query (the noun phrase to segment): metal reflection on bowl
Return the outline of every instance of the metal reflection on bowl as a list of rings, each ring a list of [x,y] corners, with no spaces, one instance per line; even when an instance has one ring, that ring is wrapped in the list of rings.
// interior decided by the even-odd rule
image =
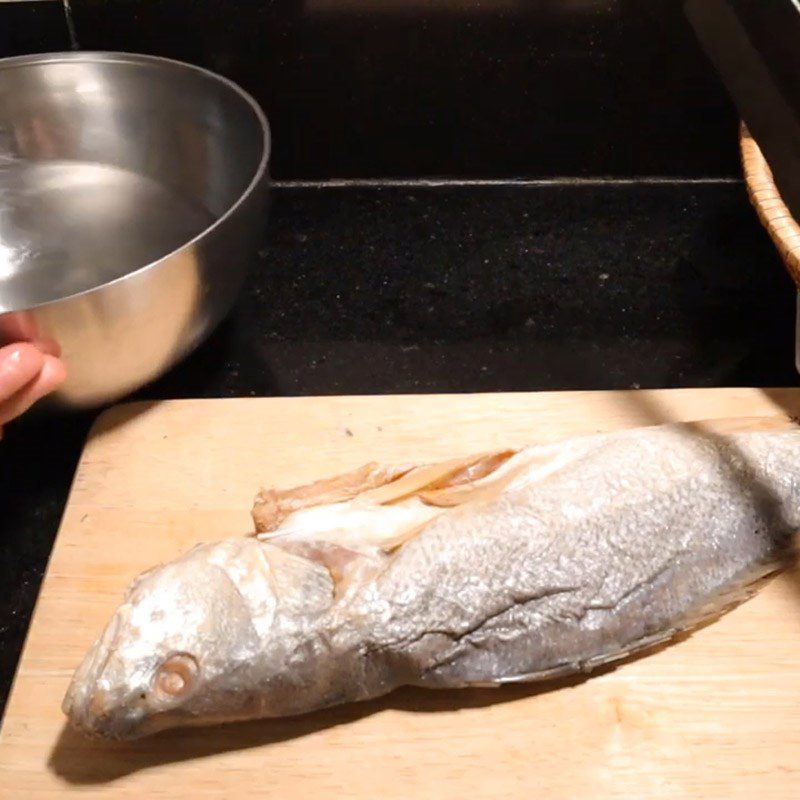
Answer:
[[[69,377],[54,399],[69,408],[91,406],[117,399],[161,375],[202,340],[231,308],[263,229],[268,187],[269,128],[259,105],[235,84],[197,67],[148,56],[101,53],[71,53],[0,60],[0,343],[18,338],[50,340],[61,350]]]

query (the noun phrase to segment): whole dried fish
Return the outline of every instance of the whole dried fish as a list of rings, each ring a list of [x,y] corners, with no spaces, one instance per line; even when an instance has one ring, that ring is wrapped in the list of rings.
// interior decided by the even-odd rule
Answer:
[[[296,714],[382,695],[402,685],[438,688],[527,682],[591,670],[667,640],[743,600],[763,578],[786,563],[800,518],[800,431],[794,428],[719,432],[678,424],[576,438],[557,444],[493,453],[434,465],[385,468],[373,464],[349,474],[294,490],[261,492],[253,512],[258,535],[198,546],[179,559],[141,575],[73,678],[62,708],[75,726],[90,734],[130,739],[170,727]]]

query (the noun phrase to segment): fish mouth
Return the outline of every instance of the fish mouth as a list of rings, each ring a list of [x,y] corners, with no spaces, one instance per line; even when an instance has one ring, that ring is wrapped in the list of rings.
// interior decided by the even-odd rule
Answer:
[[[112,642],[120,625],[116,614],[107,626],[103,634],[89,650],[75,672],[62,704],[62,709],[69,718],[87,709],[90,692],[97,686],[100,677],[110,659]]]
[[[114,688],[115,681],[108,675],[109,665],[116,650],[118,635],[122,625],[121,613],[111,619],[102,635],[89,650],[74,673],[62,702],[62,710],[72,728],[88,738],[112,740],[134,740],[180,724],[181,716],[177,713],[148,713],[142,690],[134,687]]]
[[[100,639],[89,650],[75,672],[62,702],[62,710],[73,728],[89,736],[101,736],[109,738],[120,738],[130,735],[130,729],[137,725],[142,714],[128,711],[113,713],[109,711],[110,692],[103,684],[102,678],[114,651],[113,647],[120,625],[119,616],[115,615],[109,623]]]

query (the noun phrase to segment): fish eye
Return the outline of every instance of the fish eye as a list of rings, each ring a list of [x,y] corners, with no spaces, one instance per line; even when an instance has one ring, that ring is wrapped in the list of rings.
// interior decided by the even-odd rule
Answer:
[[[194,657],[185,653],[172,655],[161,664],[156,672],[153,683],[153,688],[156,694],[166,699],[180,699],[190,693],[195,684],[199,669],[199,665]]]

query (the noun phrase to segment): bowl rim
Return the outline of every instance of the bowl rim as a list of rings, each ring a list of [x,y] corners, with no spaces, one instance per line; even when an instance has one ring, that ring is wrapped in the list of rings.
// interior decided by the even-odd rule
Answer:
[[[254,114],[261,133],[261,155],[255,171],[246,187],[222,215],[193,237],[155,260],[134,268],[120,276],[74,293],[35,304],[0,310],[0,318],[6,315],[25,313],[84,297],[140,276],[192,248],[225,224],[250,197],[268,174],[268,166],[271,153],[271,131],[266,114],[252,95],[234,81],[211,70],[180,60],[154,55],[121,51],[85,50],[41,53],[0,58],[0,71],[51,63],[93,62],[164,65],[197,73],[206,78],[225,86],[245,101]]]

